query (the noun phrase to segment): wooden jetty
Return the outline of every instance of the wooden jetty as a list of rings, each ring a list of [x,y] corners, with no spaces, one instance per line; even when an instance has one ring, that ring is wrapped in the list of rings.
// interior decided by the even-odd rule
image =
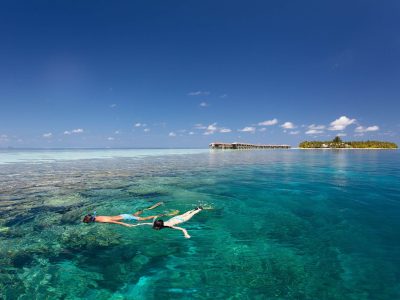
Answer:
[[[246,149],[288,149],[292,147],[289,145],[269,145],[242,143],[235,142],[233,143],[226,143],[214,142],[209,144],[209,148],[214,149],[235,149],[239,150]]]

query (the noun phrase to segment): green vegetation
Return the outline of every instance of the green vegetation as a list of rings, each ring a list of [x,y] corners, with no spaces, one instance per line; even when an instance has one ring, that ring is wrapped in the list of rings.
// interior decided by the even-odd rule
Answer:
[[[305,141],[300,143],[299,146],[301,148],[381,148],[394,149],[398,148],[397,144],[391,142],[375,141],[354,141],[346,142],[342,141],[340,137],[336,136],[332,141]]]

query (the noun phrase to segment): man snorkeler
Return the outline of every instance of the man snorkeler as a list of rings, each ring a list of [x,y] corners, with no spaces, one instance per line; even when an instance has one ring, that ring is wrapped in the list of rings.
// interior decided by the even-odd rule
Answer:
[[[83,220],[84,223],[92,223],[96,222],[103,223],[110,223],[117,224],[128,227],[132,227],[136,225],[134,225],[121,222],[122,220],[127,221],[143,221],[152,219],[163,216],[168,216],[176,215],[180,211],[175,211],[171,213],[167,214],[155,215],[144,217],[139,216],[146,210],[151,210],[163,204],[163,202],[159,202],[154,205],[150,207],[138,211],[132,214],[123,214],[115,216],[96,216],[96,214],[89,214],[84,217]]]

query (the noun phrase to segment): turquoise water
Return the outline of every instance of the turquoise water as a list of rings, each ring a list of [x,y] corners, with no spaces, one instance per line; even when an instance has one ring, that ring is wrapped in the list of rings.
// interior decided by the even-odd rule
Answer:
[[[0,299],[400,299],[400,152],[369,150],[320,151],[306,150],[236,151],[181,150],[174,153],[162,151],[133,153],[128,150],[122,154],[112,150],[102,150],[93,155],[82,150],[43,153],[12,150],[0,152]],[[96,210],[99,215],[115,215],[146,207],[159,201],[166,204],[150,212],[162,213],[177,209],[183,212],[200,205],[214,208],[202,211],[183,225],[193,238],[185,239],[181,233],[174,230],[155,231],[147,227],[128,228],[109,224],[81,224],[82,215]]]

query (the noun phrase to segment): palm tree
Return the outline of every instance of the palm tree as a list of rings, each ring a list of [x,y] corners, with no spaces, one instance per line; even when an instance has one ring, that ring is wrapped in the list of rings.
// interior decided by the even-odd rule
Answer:
[[[336,136],[333,140],[332,142],[338,144],[342,143],[342,141],[340,137],[338,136]]]

